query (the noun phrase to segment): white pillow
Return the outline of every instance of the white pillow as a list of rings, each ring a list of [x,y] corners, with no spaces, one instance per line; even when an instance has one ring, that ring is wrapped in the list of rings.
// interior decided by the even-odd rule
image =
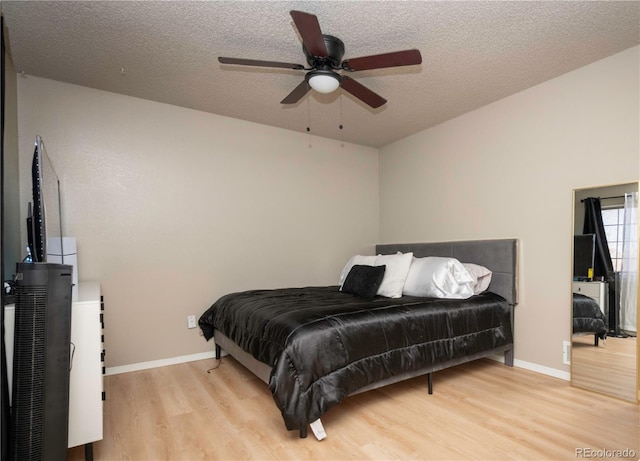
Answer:
[[[351,269],[355,265],[365,265],[372,266],[375,264],[376,256],[371,256],[353,255],[349,260],[344,267],[341,272],[339,280],[339,284],[341,288],[345,280]]]
[[[465,267],[474,280],[474,294],[479,294],[487,290],[490,284],[492,277],[492,271],[487,268],[486,267],[471,263],[461,263]]]
[[[440,257],[426,257],[422,258],[413,258],[405,283],[403,293],[412,296],[463,299],[468,298],[474,294],[473,289],[474,279],[457,259]]]
[[[385,265],[386,266],[382,282],[377,292],[378,295],[391,298],[399,298],[402,296],[406,278],[413,260],[413,253],[409,252],[403,254],[399,253],[394,255],[378,255],[375,260],[375,266]]]

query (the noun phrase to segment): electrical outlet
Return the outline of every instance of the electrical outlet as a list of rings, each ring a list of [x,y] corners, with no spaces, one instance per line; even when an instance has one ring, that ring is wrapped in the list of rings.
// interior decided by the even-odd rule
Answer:
[[[196,319],[195,315],[189,315],[187,319],[187,324],[189,329],[197,328],[196,327]]]
[[[563,363],[568,365],[572,362],[570,362],[571,352],[571,343],[568,341],[563,341]]]

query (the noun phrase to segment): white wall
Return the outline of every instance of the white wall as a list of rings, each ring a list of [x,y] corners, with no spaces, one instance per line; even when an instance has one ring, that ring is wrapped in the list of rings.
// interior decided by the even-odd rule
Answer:
[[[515,237],[520,240],[520,301],[516,314],[516,360],[566,372],[560,348],[570,331],[572,189],[636,181],[640,172],[638,51],[636,47],[382,148],[378,162],[377,150],[316,138],[302,134],[33,77],[17,78],[23,213],[30,193],[27,173],[35,134],[41,134],[63,181],[64,224],[67,234],[78,237],[81,280],[101,280],[106,302],[107,366],[111,367],[207,351],[211,346],[186,327],[186,315],[199,314],[217,297],[229,291],[250,288],[332,283],[347,257],[356,252],[371,252],[375,243]]]
[[[31,192],[28,172],[36,134],[40,134],[62,182],[63,224],[65,234],[77,237],[80,280],[100,280],[106,300],[106,365],[112,367],[209,351],[213,346],[199,337],[198,330],[186,330],[186,316],[192,314],[200,315],[218,297],[230,291],[255,288],[334,284],[345,261],[355,252],[371,252],[378,241],[378,150],[320,138],[139,99],[33,77],[18,78],[21,197],[23,214]]]
[[[515,332],[515,359],[567,373],[570,367],[562,364],[562,341],[570,338],[570,299],[573,189],[638,181],[640,168],[639,115],[639,48],[635,47],[399,141],[380,149],[381,242],[460,240],[488,238],[518,238],[520,242],[519,282],[519,304],[516,309]]]

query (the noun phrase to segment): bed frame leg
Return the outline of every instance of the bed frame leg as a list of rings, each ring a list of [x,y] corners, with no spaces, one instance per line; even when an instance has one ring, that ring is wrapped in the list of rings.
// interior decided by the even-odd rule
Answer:
[[[507,366],[513,367],[514,365],[514,354],[513,347],[512,349],[506,350],[504,353],[504,364]]]
[[[300,438],[306,438],[307,436],[307,427],[305,426],[301,428],[300,429]]]
[[[428,393],[429,395],[433,394],[433,378],[432,373],[428,373],[427,375],[428,389]]]
[[[216,360],[220,360],[221,358],[221,348],[217,343],[215,346],[215,358]]]

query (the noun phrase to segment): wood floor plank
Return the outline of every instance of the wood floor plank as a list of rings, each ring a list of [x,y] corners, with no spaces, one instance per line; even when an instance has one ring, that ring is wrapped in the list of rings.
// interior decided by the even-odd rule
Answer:
[[[207,373],[217,362],[213,359],[106,377],[105,426],[104,440],[94,443],[94,457],[97,461],[114,460],[156,461],[219,460],[427,460],[576,460],[576,448],[635,450],[635,460],[640,456],[640,412],[637,405],[570,386],[567,382],[522,369],[508,367],[490,360],[482,360],[436,373],[434,395],[428,395],[424,376],[348,398],[321,418],[329,437],[319,443],[309,431],[309,438],[300,439],[296,431],[287,431],[266,385],[230,357],[225,357],[218,368]],[[69,450],[69,461],[84,459],[81,446]]]

